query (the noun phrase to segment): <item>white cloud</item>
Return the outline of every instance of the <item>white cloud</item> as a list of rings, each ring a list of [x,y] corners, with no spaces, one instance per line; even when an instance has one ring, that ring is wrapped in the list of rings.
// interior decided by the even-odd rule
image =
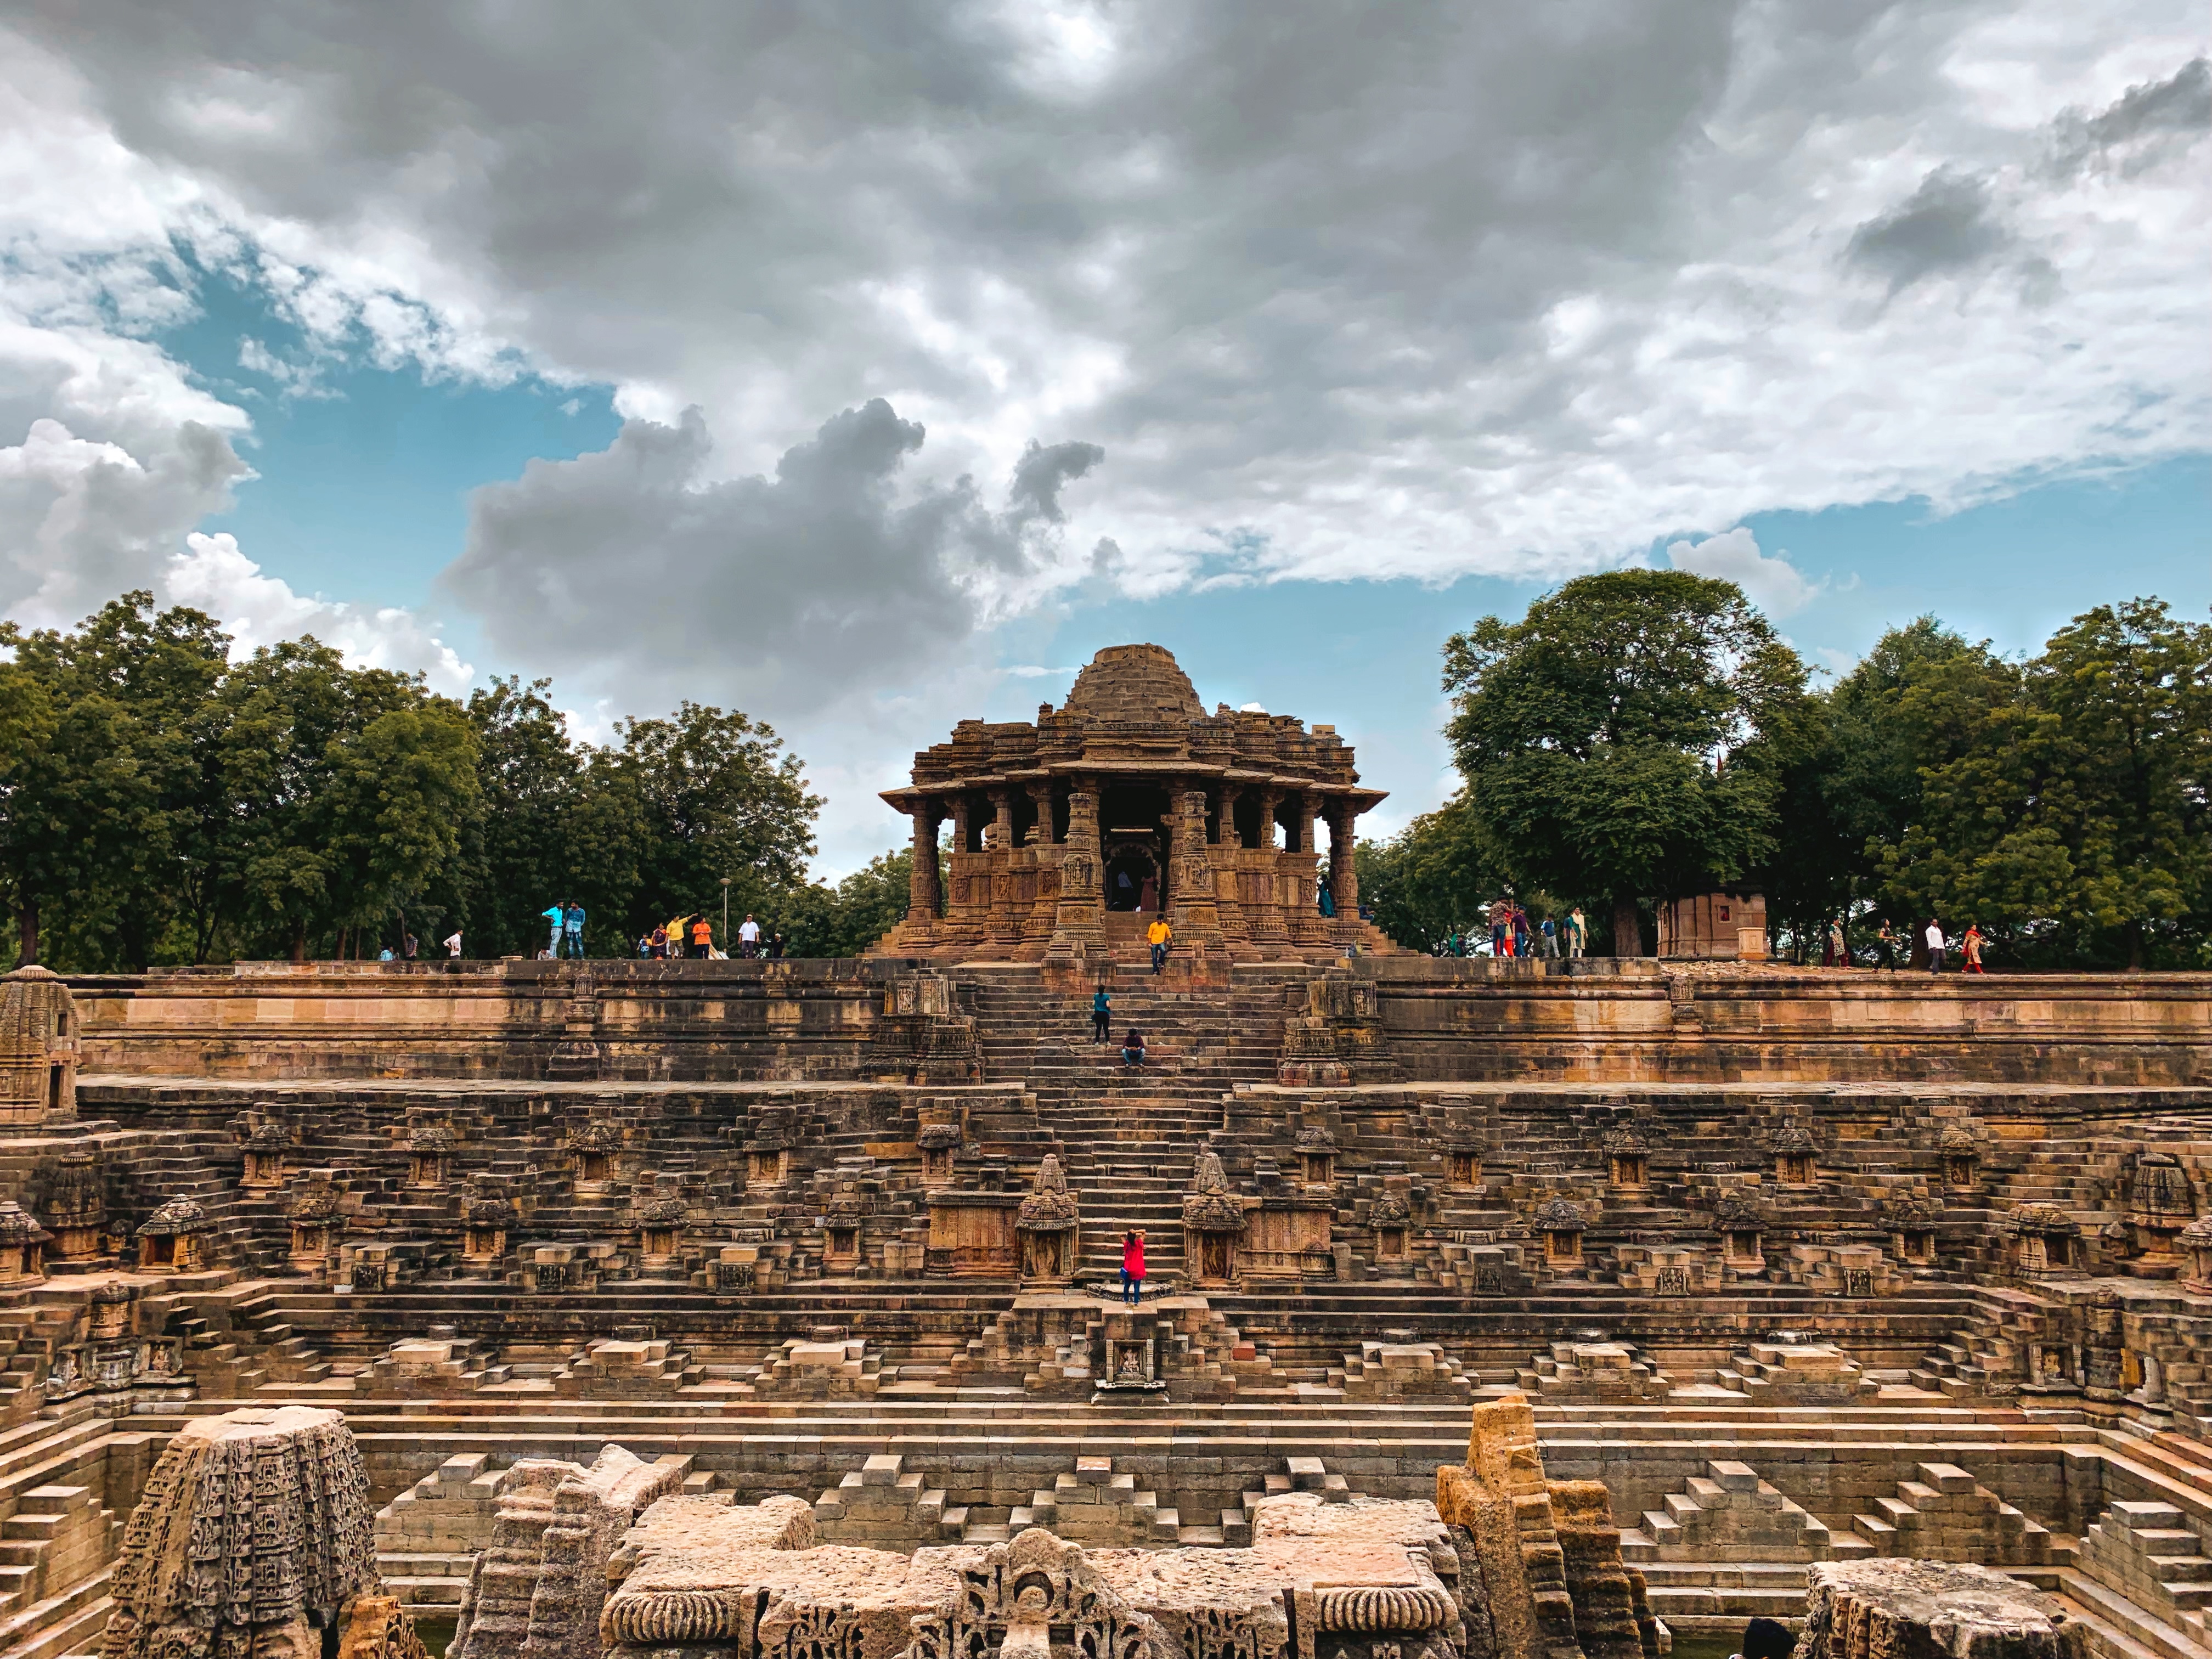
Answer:
[[[398,607],[370,608],[295,593],[283,580],[268,575],[241,551],[231,533],[194,534],[187,535],[185,550],[171,556],[166,574],[166,593],[171,600],[201,610],[221,619],[234,639],[234,655],[308,634],[337,649],[353,665],[423,672],[431,689],[455,696],[465,696],[476,672],[439,637],[434,625],[412,611]]]
[[[1737,583],[1759,609],[1774,617],[1787,617],[1801,611],[1827,590],[1828,582],[1812,583],[1782,556],[1761,554],[1753,531],[1741,526],[1694,543],[1686,539],[1671,542],[1667,550],[1673,568]]]

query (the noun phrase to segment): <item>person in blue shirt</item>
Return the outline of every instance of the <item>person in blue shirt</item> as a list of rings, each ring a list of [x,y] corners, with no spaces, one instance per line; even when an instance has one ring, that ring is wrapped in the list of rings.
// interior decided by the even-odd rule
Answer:
[[[557,957],[560,953],[564,925],[565,908],[558,902],[540,914],[548,921],[550,932],[547,952],[548,957]]]
[[[1109,992],[1102,986],[1096,991],[1091,1006],[1091,1013],[1094,1044],[1105,1044],[1110,1041],[1110,997]]]
[[[562,926],[565,954],[579,960],[584,957],[583,935],[586,920],[585,908],[571,902],[566,906]]]

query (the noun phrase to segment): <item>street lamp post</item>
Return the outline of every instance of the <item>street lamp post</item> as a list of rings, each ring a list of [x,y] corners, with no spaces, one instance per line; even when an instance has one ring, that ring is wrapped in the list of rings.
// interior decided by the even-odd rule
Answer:
[[[729,936],[727,921],[729,890],[732,884],[732,878],[726,876],[719,879],[722,892],[722,925],[721,934],[725,952],[726,952]]]

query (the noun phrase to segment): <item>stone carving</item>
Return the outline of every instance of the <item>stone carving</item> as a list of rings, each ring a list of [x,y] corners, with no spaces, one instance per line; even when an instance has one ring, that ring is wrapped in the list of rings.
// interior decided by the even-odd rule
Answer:
[[[2191,1286],[2200,1288],[2212,1285],[2212,1217],[2201,1217],[2184,1229],[2177,1239],[2177,1246],[2188,1261],[2187,1275]]]
[[[1191,1184],[1183,1196],[1182,1208],[1186,1256],[1195,1280],[1201,1285],[1226,1285],[1237,1278],[1238,1240],[1247,1226],[1246,1207],[1231,1188],[1218,1155],[1209,1146],[1201,1146],[1196,1157]]]
[[[54,1254],[58,1260],[73,1262],[91,1262],[105,1255],[106,1211],[104,1168],[97,1152],[76,1149],[63,1155],[54,1174],[46,1205],[47,1220],[55,1235]]]
[[[2055,1271],[2077,1271],[2080,1226],[2066,1211],[2050,1204],[2031,1202],[2016,1205],[1998,1224],[2002,1233],[2009,1240],[2013,1270],[2022,1276],[2032,1277]]]
[[[951,981],[935,973],[900,974],[886,985],[880,1015],[858,1061],[860,1075],[882,1082],[916,1085],[965,1085],[982,1081],[981,1054],[975,1018],[957,1012]]]
[[[2128,1222],[2135,1228],[2136,1247],[2142,1255],[2163,1262],[2172,1259],[2178,1237],[2195,1215],[2194,1194],[2187,1175],[2172,1155],[2155,1151],[2141,1153],[2128,1186]]]
[[[1069,1189],[1057,1156],[1048,1153],[1041,1162],[1032,1188],[1017,1210],[1015,1224],[1023,1242],[1023,1277],[1026,1282],[1061,1284],[1073,1280],[1080,1221],[1078,1202]]]
[[[285,1164],[292,1139],[283,1123],[271,1116],[249,1114],[249,1127],[241,1136],[243,1163],[241,1185],[249,1189],[264,1189],[281,1186],[285,1177]]]
[[[1545,1266],[1555,1276],[1573,1276],[1583,1272],[1582,1239],[1586,1226],[1579,1209],[1565,1198],[1553,1198],[1539,1206],[1531,1221],[1532,1230],[1542,1236],[1545,1242]]]
[[[295,1270],[313,1274],[325,1272],[343,1226],[339,1216],[339,1195],[331,1170],[318,1170],[308,1172],[307,1180],[286,1210],[291,1229],[290,1262]]]
[[[1085,1659],[1172,1659],[1176,1649],[1153,1619],[1139,1612],[1106,1585],[1091,1568],[1083,1550],[1041,1528],[1032,1528],[986,1550],[981,1561],[960,1568],[954,1605],[947,1611],[915,1619],[913,1641],[903,1659],[966,1659],[966,1656],[996,1652],[1009,1659],[1050,1659],[1054,1626],[1067,1632],[1069,1648]]]
[[[140,1270],[191,1272],[205,1267],[205,1240],[214,1224],[202,1206],[189,1196],[179,1195],[163,1203],[137,1231]]]
[[[352,1437],[337,1412],[287,1406],[195,1419],[185,1425],[162,1455],[126,1528],[112,1593],[117,1604],[99,1644],[102,1659],[318,1659],[327,1632],[343,1632],[358,1659],[420,1659],[407,1617],[384,1598],[376,1567],[367,1476]],[[353,1622],[362,1602],[373,1603],[360,1626]]]
[[[568,1462],[532,1460],[515,1465],[501,1494],[492,1546],[480,1553],[472,1569],[466,1611],[449,1650],[453,1659],[581,1659],[598,1651],[610,1559],[641,1511],[679,1489],[686,1461],[676,1457],[647,1465],[619,1446],[608,1445],[587,1469]]]
[[[1951,1659],[2081,1659],[2087,1632],[2051,1598],[2002,1572],[1979,1565],[1908,1559],[1872,1559],[1845,1563],[1816,1562],[1808,1566],[1806,1618],[1793,1659],[1896,1659],[1899,1656],[1949,1656]]]
[[[455,1138],[451,1129],[444,1123],[433,1121],[417,1123],[410,1132],[407,1144],[410,1161],[407,1184],[410,1188],[436,1188],[445,1184],[447,1169],[454,1150]]]
[[[45,1249],[52,1236],[13,1200],[0,1200],[0,1286],[22,1286],[43,1282]]]
[[[79,1053],[77,1018],[72,994],[58,975],[33,963],[0,976],[0,1123],[25,1126],[72,1121],[76,1115],[76,1080]]]

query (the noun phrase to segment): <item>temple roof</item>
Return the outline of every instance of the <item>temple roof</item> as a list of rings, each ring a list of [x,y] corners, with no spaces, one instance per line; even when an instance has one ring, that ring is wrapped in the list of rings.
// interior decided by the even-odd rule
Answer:
[[[1206,712],[1190,680],[1167,649],[1150,643],[1105,647],[1079,673],[1060,713],[1090,723],[1100,721],[1187,720],[1203,719]]]
[[[1171,653],[1156,644],[1140,643],[1105,647],[1079,672],[1063,705],[1041,705],[1036,723],[962,720],[947,741],[917,753],[909,786],[882,792],[882,799],[903,812],[923,799],[971,790],[1024,787],[1050,779],[1091,778],[1194,787],[1219,782],[1253,790],[1271,788],[1350,802],[1363,811],[1383,799],[1383,792],[1361,787],[1352,750],[1328,724],[1308,726],[1294,717],[1220,705],[1209,714]]]

